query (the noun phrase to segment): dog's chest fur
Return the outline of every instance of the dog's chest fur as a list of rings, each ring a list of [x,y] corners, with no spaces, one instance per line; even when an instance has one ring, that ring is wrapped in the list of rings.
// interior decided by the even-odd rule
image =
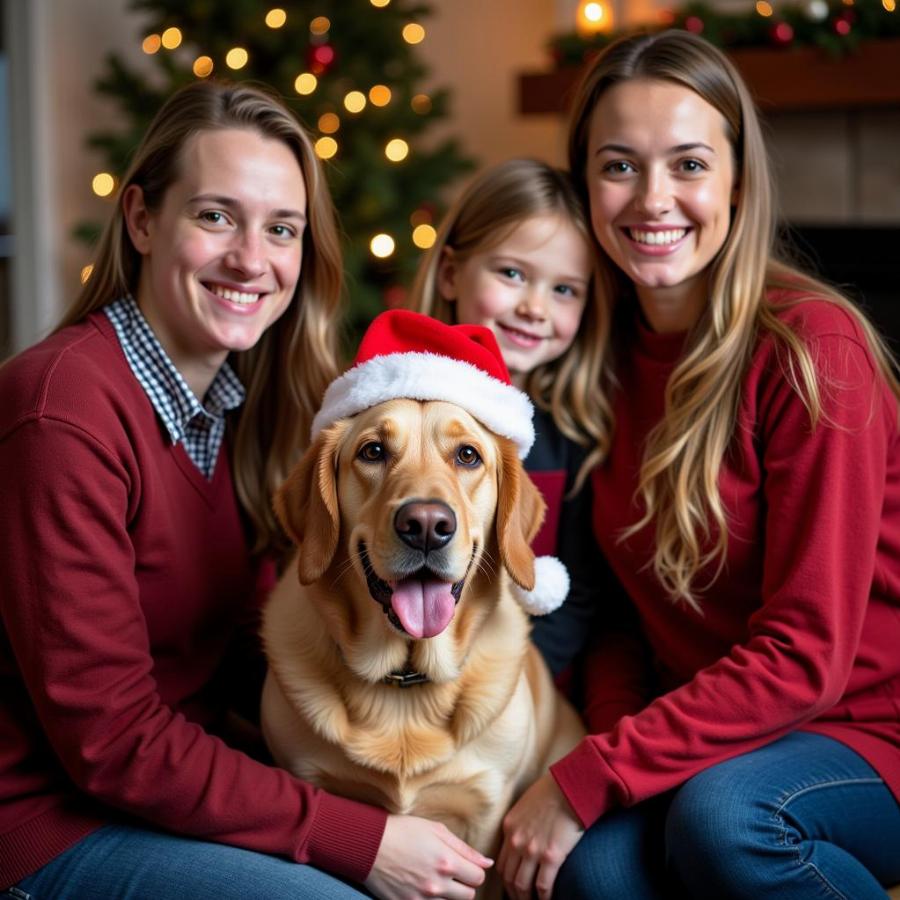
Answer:
[[[444,684],[429,683],[405,688],[384,684],[371,684],[348,676],[348,667],[330,636],[310,588],[299,588],[294,582],[278,586],[267,608],[264,636],[270,669],[263,696],[263,722],[266,739],[278,763],[299,776],[337,794],[382,806],[392,812],[419,815],[445,822],[454,832],[481,849],[490,850],[502,815],[519,787],[537,776],[533,700],[522,658],[509,655],[509,633],[522,631],[514,645],[527,647],[527,623],[512,602],[495,605],[488,620],[480,623],[477,645],[456,678]]]

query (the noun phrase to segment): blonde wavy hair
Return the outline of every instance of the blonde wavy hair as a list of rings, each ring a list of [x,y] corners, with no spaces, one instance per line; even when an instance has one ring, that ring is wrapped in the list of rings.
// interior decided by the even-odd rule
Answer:
[[[122,179],[114,211],[100,239],[91,276],[63,317],[58,329],[76,322],[118,298],[136,292],[142,258],[131,243],[124,222],[122,195],[131,184],[141,187],[148,210],[159,210],[169,187],[178,177],[182,150],[189,138],[201,131],[245,128],[284,143],[295,155],[303,175],[307,197],[307,224],[303,236],[301,273],[295,295],[287,311],[264,334],[252,349],[233,353],[230,360],[248,393],[232,433],[233,469],[237,495],[255,530],[254,551],[284,552],[288,545],[273,513],[270,497],[308,442],[311,421],[327,385],[338,374],[336,329],[333,324],[342,289],[341,253],[330,194],[309,137],[294,116],[278,99],[257,86],[200,80],[174,93],[156,114]]]
[[[752,98],[737,71],[724,55],[705,40],[685,31],[627,36],[603,50],[585,75],[574,99],[569,128],[569,163],[580,192],[586,198],[589,129],[593,112],[605,90],[624,81],[639,78],[669,81],[695,92],[723,115],[736,166],[737,191],[728,238],[710,266],[708,306],[689,334],[683,354],[666,385],[664,416],[648,436],[636,491],[644,505],[644,516],[624,533],[624,539],[655,521],[656,549],[651,568],[672,597],[700,610],[697,594],[715,580],[726,561],[728,526],[718,483],[719,473],[734,430],[743,379],[760,336],[770,333],[784,350],[785,372],[807,408],[813,429],[823,416],[819,378],[814,361],[802,337],[785,324],[768,297],[767,290],[780,287],[791,291],[794,303],[814,298],[825,299],[845,309],[858,323],[889,386],[900,397],[893,359],[875,330],[854,305],[831,288],[787,262],[776,247],[774,196],[766,149]],[[600,288],[604,301],[598,334],[603,335],[601,386],[615,385],[613,349],[635,294],[631,283],[600,248]],[[608,394],[600,404],[599,445],[605,458],[615,427]],[[698,574],[709,565],[713,573],[707,585],[696,586]]]
[[[513,159],[484,170],[470,182],[445,215],[433,245],[423,258],[407,302],[412,309],[456,325],[456,304],[440,295],[438,274],[447,247],[453,250],[455,260],[463,261],[502,243],[520,224],[533,217],[555,215],[571,222],[583,235],[589,247],[594,248],[586,210],[568,173],[533,159]],[[526,390],[537,405],[550,412],[557,427],[566,437],[593,449],[579,471],[573,490],[578,489],[606,446],[600,424],[610,416],[607,395],[601,388],[601,349],[606,343],[607,321],[593,276],[588,287],[588,299],[576,337],[569,349],[558,358],[531,371],[526,381]]]

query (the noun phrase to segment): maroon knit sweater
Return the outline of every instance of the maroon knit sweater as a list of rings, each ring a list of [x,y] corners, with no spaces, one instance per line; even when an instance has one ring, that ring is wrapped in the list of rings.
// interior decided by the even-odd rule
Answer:
[[[733,440],[720,473],[719,485],[729,524],[728,561],[716,580],[699,595],[702,613],[669,599],[651,570],[654,525],[623,541],[622,530],[641,518],[634,497],[645,438],[663,412],[663,390],[682,352],[683,335],[657,335],[640,325],[622,356],[614,441],[608,461],[594,472],[595,534],[639,614],[644,655],[619,635],[599,642],[587,710],[594,733],[552,768],[554,776],[585,826],[618,804],[627,806],[673,788],[706,767],[769,743],[795,729],[819,732],[845,743],[870,762],[900,800],[900,447],[897,402],[881,378],[857,323],[836,305],[816,300],[783,307],[780,314],[806,341],[820,377],[824,418],[813,431],[807,410],[785,375],[785,352],[769,337],[762,338],[744,380]],[[639,691],[650,679],[636,667],[646,657],[661,691],[650,703]],[[708,583],[712,572],[705,572],[698,583]]]
[[[45,340],[0,368],[0,693],[0,888],[18,882],[95,828],[114,818],[136,819],[182,834],[283,856],[362,881],[368,874],[384,832],[384,812],[327,794],[233,749],[209,733],[229,702],[222,663],[253,598],[253,574],[232,485],[227,449],[223,447],[211,482],[204,478],[179,445],[171,446],[148,399],[127,364],[108,319],[100,313]]]

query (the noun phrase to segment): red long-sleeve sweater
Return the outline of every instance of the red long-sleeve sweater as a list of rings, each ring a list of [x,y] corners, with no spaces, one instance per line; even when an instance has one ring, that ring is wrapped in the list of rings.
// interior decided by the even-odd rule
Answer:
[[[595,534],[640,616],[640,629],[664,692],[650,702],[628,692],[644,681],[635,674],[633,655],[622,657],[623,643],[601,644],[589,701],[603,730],[590,736],[551,769],[572,807],[586,826],[615,806],[633,804],[677,786],[708,766],[769,743],[795,729],[819,732],[847,744],[871,763],[900,801],[900,457],[897,404],[878,373],[859,326],[848,313],[821,299],[790,306],[780,293],[781,316],[805,339],[819,372],[824,420],[812,431],[808,412],[785,376],[786,353],[770,337],[762,336],[746,375],[733,440],[718,480],[730,527],[726,566],[714,583],[700,594],[702,614],[669,599],[648,567],[652,554],[654,525],[621,542],[621,532],[641,516],[634,498],[646,434],[663,414],[663,390],[682,350],[683,335],[657,335],[639,324],[623,358],[615,407],[616,431],[610,457],[594,476]],[[614,722],[604,711],[633,712]]]
[[[224,447],[211,482],[204,479],[180,445],[171,446],[147,398],[127,364],[107,317],[95,314],[30,349],[0,368],[0,666],[0,887],[15,883],[101,824],[124,815],[182,834],[280,855],[361,881],[369,872],[384,830],[384,812],[330,795],[232,749],[208,731],[229,700],[219,667],[253,596],[253,577]]]

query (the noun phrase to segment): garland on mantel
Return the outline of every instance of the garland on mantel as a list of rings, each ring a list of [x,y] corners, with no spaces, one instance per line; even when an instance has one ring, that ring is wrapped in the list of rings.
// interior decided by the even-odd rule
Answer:
[[[900,11],[896,11],[897,0],[810,0],[790,5],[759,0],[747,13],[724,13],[698,2],[662,13],[658,24],[640,29],[652,31],[668,28],[681,28],[699,34],[723,49],[804,46],[817,46],[833,56],[839,56],[855,51],[865,39],[900,37]],[[551,40],[550,49],[556,67],[578,66],[603,47],[632,29],[584,36],[576,33],[560,35]],[[898,77],[895,73],[885,73],[885,77]]]

